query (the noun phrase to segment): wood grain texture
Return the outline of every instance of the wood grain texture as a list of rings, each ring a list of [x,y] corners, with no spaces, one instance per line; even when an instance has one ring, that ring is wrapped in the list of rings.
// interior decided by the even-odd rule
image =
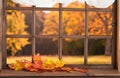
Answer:
[[[120,71],[120,0],[117,0],[117,58],[118,68],[119,73]]]
[[[34,72],[20,71],[16,71],[7,69],[3,69],[0,73],[0,78],[4,77],[7,78],[5,76],[12,78],[15,77],[16,78],[21,77],[25,77],[29,78],[34,77],[32,78],[40,77],[38,78],[44,77],[49,78],[51,76],[52,78],[56,77],[55,78],[61,77],[63,78],[66,77],[64,78],[68,77],[66,78],[70,77],[72,78],[76,77],[74,78],[78,77],[76,78],[87,77],[88,78],[88,76],[91,77],[89,76],[94,77],[92,76],[96,77],[94,76],[100,76],[100,77],[101,78],[101,76],[108,76],[111,78],[115,78],[114,77],[110,77],[111,76],[120,76],[120,72],[116,71],[118,70],[112,69],[100,69],[96,68],[98,69],[89,69],[89,72],[85,73],[77,72],[78,71],[68,72],[57,72],[59,71],[55,72]],[[107,77],[103,77],[105,78]],[[16,77],[17,76],[19,77]]]
[[[2,53],[1,48],[2,36],[2,0],[0,0],[0,71],[2,68]]]

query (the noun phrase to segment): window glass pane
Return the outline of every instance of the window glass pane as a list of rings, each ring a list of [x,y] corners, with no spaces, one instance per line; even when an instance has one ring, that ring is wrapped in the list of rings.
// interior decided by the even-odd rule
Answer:
[[[63,39],[62,47],[63,46],[62,48],[63,50],[63,55],[62,59],[65,63],[66,64],[84,64],[84,40],[82,39],[74,39],[70,38],[67,38]]]
[[[31,48],[32,49],[31,43],[31,39],[27,38],[7,38],[7,64],[9,64],[15,62],[15,60],[25,59],[31,61],[31,57],[32,53],[31,50],[32,52]]]
[[[112,35],[112,23],[113,17],[112,19],[113,15],[112,17],[112,12],[89,12],[88,15],[88,35],[105,35],[103,36],[108,35]]]
[[[89,39],[89,46],[88,44],[89,48],[88,51],[89,51],[88,55],[89,53],[88,60],[88,64],[111,64],[111,60],[112,56],[111,58],[112,52],[112,45],[111,41],[112,43],[111,39]]]
[[[84,35],[85,33],[85,16],[84,12],[74,11],[63,11],[62,23],[63,27],[62,26],[63,29],[62,30],[64,35]]]
[[[17,3],[11,0],[7,0],[7,7],[32,7],[32,5],[30,5],[30,4],[33,4],[33,2],[31,0],[30,1],[29,0],[25,0],[25,2],[24,3],[28,1],[29,1],[27,4],[23,4],[23,3],[20,4],[20,3]],[[42,3],[39,2],[38,1],[36,2],[37,4],[36,7],[55,7],[56,8],[58,7],[58,3],[54,3],[54,2],[53,3],[49,3],[49,2],[45,4],[44,2]],[[29,3],[31,1],[31,3]],[[44,4],[43,3],[44,3]],[[28,4],[29,4],[29,5]]]
[[[42,57],[42,59],[49,58],[53,60],[54,58],[54,60],[58,60],[58,39],[56,38],[37,38],[36,41],[36,53],[40,53]]]
[[[85,8],[85,3],[83,2],[77,1],[75,0],[74,2],[68,3],[65,4],[64,2],[63,7],[68,8]]]
[[[57,11],[36,11],[36,31],[37,35],[58,35],[58,29],[59,25],[58,27],[59,23],[59,16]]]
[[[111,9],[112,11],[113,5],[110,5],[108,8],[105,8],[105,9]],[[97,7],[91,6],[91,5],[88,5],[88,8],[96,8]],[[104,8],[103,9],[104,9]]]
[[[33,25],[32,20],[33,22],[32,17],[32,12],[27,10],[25,11],[21,10],[17,11],[19,10],[7,10],[7,18],[6,16],[7,20],[7,34],[10,35],[27,35],[31,34],[31,26]]]
[[[23,4],[17,3],[11,0],[7,0],[7,7],[31,7],[33,6]]]

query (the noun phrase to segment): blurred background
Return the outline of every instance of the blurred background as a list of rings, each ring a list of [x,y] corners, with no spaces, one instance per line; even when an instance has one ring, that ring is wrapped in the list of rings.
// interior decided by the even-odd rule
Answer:
[[[70,10],[72,11],[62,11],[62,35],[67,36],[69,37],[63,38],[62,39],[62,55],[63,53],[62,59],[65,63],[66,64],[84,64],[84,54],[85,46],[84,42],[85,42],[84,36],[85,37],[86,30],[86,26],[85,24],[87,19],[88,25],[87,24],[88,32],[88,36],[101,36],[103,37],[110,36],[112,37],[112,26],[113,18],[112,11],[111,12],[88,11],[87,15],[88,19],[85,18],[85,11],[74,11]],[[52,11],[36,10],[35,13],[36,17],[35,15],[36,34],[37,38],[35,38],[36,42],[36,53],[40,53],[42,55],[43,59],[46,58],[50,58],[55,60],[58,59],[58,51],[59,47],[58,44],[59,28],[59,11]],[[6,15],[7,21],[7,35],[31,35],[32,33],[33,20],[32,13],[33,15],[32,10],[7,10],[7,17]],[[91,38],[89,39],[88,40],[88,64],[111,64],[112,55],[112,38]],[[8,64],[13,62],[17,59],[27,59],[31,61],[32,49],[32,38],[11,38],[7,37],[7,62]],[[76,8],[85,9],[85,3],[81,3],[81,2],[76,1],[68,4],[62,4],[63,8]],[[12,0],[7,0],[7,7],[33,7],[31,6],[27,6],[12,2]],[[49,35],[55,36],[52,38],[44,38],[38,37],[42,35],[45,36],[51,36]],[[48,7],[59,8],[59,4],[55,4],[51,6],[45,6]],[[88,10],[90,8],[96,8],[92,6],[88,6]],[[112,5],[108,8],[108,9],[112,10]],[[75,38],[71,37],[73,36],[78,36]],[[84,38],[79,38],[77,37],[81,36]]]

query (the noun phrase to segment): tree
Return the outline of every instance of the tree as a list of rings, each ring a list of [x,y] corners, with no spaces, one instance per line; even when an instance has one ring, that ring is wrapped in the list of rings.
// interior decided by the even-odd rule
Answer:
[[[62,13],[62,25],[63,25],[62,27],[63,31],[62,33],[66,35],[84,35],[84,29],[85,31],[84,27],[85,29],[84,24],[84,13],[82,12],[74,12],[74,13],[71,11],[65,11],[63,12]],[[46,17],[46,19],[44,23],[44,27],[43,32],[44,36],[45,34],[50,35],[58,35],[59,21],[59,15],[57,11],[52,11],[48,13],[47,12],[45,19]],[[81,48],[83,41],[82,39],[82,41],[78,39],[75,39],[65,38],[64,44],[65,43],[63,46],[63,51],[64,51],[63,53],[68,55],[69,54],[78,55],[74,53],[82,54],[83,50],[83,46],[82,49],[77,49],[80,48]],[[83,8],[84,7],[84,4],[82,4],[83,6],[79,5],[79,3],[75,2],[71,4],[71,7],[74,3],[79,6],[76,7],[80,8]],[[76,48],[74,47],[70,49],[70,46],[75,46],[73,45],[77,45]],[[54,6],[58,6],[58,4],[57,4]],[[78,42],[79,44],[76,43]],[[75,51],[77,52],[74,52]],[[67,53],[68,52],[70,53]]]
[[[35,12],[36,16],[35,18],[36,30],[36,34],[38,35],[39,33],[39,36],[42,32],[43,28],[44,24],[43,26],[45,18],[44,14],[45,15],[46,14],[42,11],[37,11]],[[22,13],[24,13],[26,17],[25,20],[26,25],[30,26],[26,29],[30,34],[32,30],[31,29],[33,24],[33,20],[29,20],[29,19],[33,19],[32,12],[30,11],[22,11]]]
[[[54,11],[53,12],[47,13],[46,14],[45,20],[46,19],[44,22],[43,35],[57,35],[58,34],[58,30],[59,20],[58,21],[59,15],[58,17],[58,12]]]
[[[27,35],[28,34],[26,30],[24,30],[28,27],[25,25],[24,17],[25,18],[24,14],[19,11],[13,11],[12,13],[7,15],[7,34],[11,34],[12,35],[16,34],[19,35],[17,34]],[[17,51],[22,50],[22,47],[24,47],[29,44],[31,43],[28,41],[30,39],[26,38],[7,38],[7,47],[8,51],[10,51],[12,55],[15,55]]]
[[[71,11],[66,11],[61,13],[63,13],[62,16],[63,14],[62,19],[63,24],[62,22],[63,26],[63,34],[70,35],[84,35],[84,27],[85,29],[84,24],[84,13],[82,12],[74,12],[74,13]],[[51,11],[51,12],[47,14],[46,19],[44,23],[44,27],[43,32],[44,34],[53,35],[53,34],[56,35],[58,34],[58,30],[59,26],[58,28],[59,24],[59,16],[58,12],[54,11],[56,12]],[[68,7],[72,7],[73,5],[77,7],[78,8],[83,8],[84,6],[84,4],[79,5],[79,3],[78,2],[74,2],[67,6]],[[57,6],[58,6],[58,4],[54,5]]]
[[[7,10],[7,34],[10,35],[28,35],[28,34],[27,30],[26,32],[27,26],[25,23],[25,16],[22,12],[14,10]],[[16,53],[17,52],[21,50],[22,50],[22,48],[31,43],[28,41],[30,39],[26,38],[7,38],[7,50],[9,53],[10,51],[12,55],[15,55]],[[12,0],[7,0],[7,6],[12,7],[16,7],[17,6],[16,3],[12,2]]]
[[[108,35],[112,35],[112,13],[100,12],[88,12],[88,35],[102,35],[104,36]],[[80,12],[76,11],[78,12],[73,11],[75,12],[69,11],[63,11],[62,14],[63,15],[62,18],[62,22],[63,34],[70,35],[85,35],[85,24],[84,26],[85,21],[83,20],[85,20],[85,16],[84,13]],[[59,20],[57,12],[51,12],[48,14],[47,15],[46,19],[44,23],[44,27],[43,32],[49,34],[56,34],[57,36],[58,32],[58,26],[59,22],[58,20]],[[80,3],[76,1],[76,2],[71,3],[65,7],[71,7],[73,6],[77,8],[84,8],[85,6],[84,4],[80,4]],[[105,55],[109,55],[110,51],[110,39],[107,39],[105,43],[106,43],[105,46]],[[71,39],[66,39],[67,41],[71,41]]]
[[[108,35],[112,35],[112,13],[108,12],[109,13],[103,12],[90,12],[89,15],[90,20],[89,21],[89,35],[101,35],[105,36]],[[111,47],[110,49],[111,45],[110,42],[111,44],[111,39],[107,38],[109,39],[106,39],[105,46],[105,55],[110,55],[111,51],[110,53],[111,49],[110,51]]]
[[[16,6],[16,2],[15,4],[12,0],[7,0],[7,6],[10,7],[15,7]]]

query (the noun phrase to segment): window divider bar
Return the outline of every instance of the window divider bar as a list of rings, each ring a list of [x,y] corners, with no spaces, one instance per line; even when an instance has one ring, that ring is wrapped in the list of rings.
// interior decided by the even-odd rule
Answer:
[[[76,35],[64,35],[61,37],[66,38],[77,38],[82,39],[86,37],[79,35],[78,36]]]
[[[60,61],[62,58],[62,5],[63,4],[59,3],[59,34],[58,47],[58,57]]]
[[[6,7],[6,10],[32,10],[32,7]]]
[[[33,7],[8,7],[5,9],[10,10],[33,10]],[[39,7],[35,7],[35,10],[39,11],[40,10],[45,10],[58,11],[60,9],[58,8],[49,8],[45,7],[47,8]]]
[[[87,12],[88,7],[86,3],[85,4],[85,34],[84,47],[84,65],[87,65],[88,59],[88,37],[87,39],[88,35],[88,10]]]
[[[57,35],[54,36],[50,35],[37,35],[34,37],[39,38],[59,38],[59,36]]]
[[[32,10],[32,7],[6,7],[6,10]],[[88,11],[93,11],[106,12],[112,12],[112,10],[111,9],[107,9],[95,8],[88,8]],[[85,8],[62,8],[62,11],[85,11]],[[44,10],[48,11],[46,10],[55,11],[59,11],[59,8],[50,8],[44,7],[46,8],[40,7],[35,7],[36,10]]]
[[[100,12],[112,12],[112,10],[111,9],[107,9],[95,8],[87,8],[87,11],[91,11]]]
[[[84,13],[85,9],[83,8],[62,8],[62,11],[83,11]]]
[[[2,67],[5,68],[7,67],[6,58],[7,58],[7,54],[6,41],[6,32],[7,22],[7,18],[6,20],[7,13],[5,7],[6,9],[6,0],[3,0],[3,25],[2,29],[3,27],[2,34]]]
[[[88,38],[85,38],[84,45],[84,65],[87,65],[88,63]]]
[[[89,36],[89,34],[87,38],[90,39],[111,39],[113,37],[111,36]]]
[[[7,38],[32,38],[32,35],[6,35]]]
[[[14,34],[16,35],[11,35],[7,34],[6,37],[9,38],[32,38],[34,36],[30,35],[18,35]],[[35,37],[40,38],[38,37],[43,38],[59,38],[59,35],[35,35]],[[93,38],[98,39],[106,39],[110,38],[111,40],[112,36],[89,36],[86,38],[91,39],[95,39]],[[85,38],[85,36],[77,35],[62,35],[62,38]]]
[[[35,6],[31,7],[33,8],[32,13],[33,11],[33,26],[31,27],[32,29],[32,55],[34,55],[36,50],[36,44],[35,46],[36,42],[35,36],[36,34],[36,27],[35,24],[36,20],[35,16],[36,18],[35,10]]]

